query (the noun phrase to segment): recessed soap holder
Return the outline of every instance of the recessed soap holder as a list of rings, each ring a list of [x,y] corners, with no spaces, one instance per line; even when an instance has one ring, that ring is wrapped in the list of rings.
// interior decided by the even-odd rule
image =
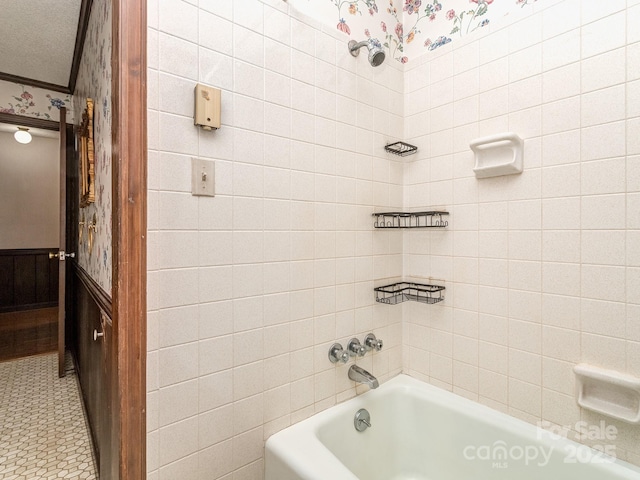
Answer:
[[[574,367],[577,383],[577,402],[581,407],[631,424],[640,424],[640,378],[631,375],[604,369],[585,364],[579,364]]]
[[[522,173],[523,169],[523,150],[524,142],[516,133],[509,132],[478,138],[470,143],[470,148],[474,152],[475,162],[474,172],[477,178],[484,178]]]

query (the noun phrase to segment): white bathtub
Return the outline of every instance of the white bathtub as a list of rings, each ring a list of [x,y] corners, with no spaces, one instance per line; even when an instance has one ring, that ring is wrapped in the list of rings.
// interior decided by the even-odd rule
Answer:
[[[404,375],[399,375],[378,388],[327,410],[275,434],[266,441],[265,464],[265,480],[544,480],[605,480],[640,479],[640,468],[605,456],[596,451],[511,417]],[[361,433],[355,430],[353,420],[355,413],[365,407],[370,413],[372,427]],[[602,440],[603,444],[616,442]]]

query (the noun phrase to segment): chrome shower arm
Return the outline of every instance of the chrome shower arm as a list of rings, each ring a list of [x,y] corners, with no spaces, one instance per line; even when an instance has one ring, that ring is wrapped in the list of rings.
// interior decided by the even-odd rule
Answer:
[[[383,63],[385,58],[385,54],[382,46],[378,40],[370,37],[369,39],[359,42],[352,40],[348,42],[349,53],[354,57],[357,57],[361,48],[366,46],[368,50],[368,62],[374,67],[376,67]]]
[[[351,55],[355,57],[359,55],[361,47],[368,46],[369,41],[367,40],[359,42],[354,41],[356,40],[351,40],[348,45]]]

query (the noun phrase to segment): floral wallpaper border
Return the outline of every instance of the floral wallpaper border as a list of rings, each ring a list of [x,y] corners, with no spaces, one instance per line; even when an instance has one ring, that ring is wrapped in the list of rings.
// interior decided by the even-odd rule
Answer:
[[[67,107],[67,122],[74,123],[74,115],[71,95],[7,81],[0,80],[0,113],[12,114],[54,121],[59,121],[59,111],[61,107]]]
[[[338,30],[360,41],[364,37],[377,39],[395,60],[404,63],[425,53],[436,49],[489,24],[496,21],[515,10],[529,7],[539,0],[423,0],[385,0],[385,7],[380,7],[377,0],[287,0],[292,7],[319,19],[326,24],[334,23]]]

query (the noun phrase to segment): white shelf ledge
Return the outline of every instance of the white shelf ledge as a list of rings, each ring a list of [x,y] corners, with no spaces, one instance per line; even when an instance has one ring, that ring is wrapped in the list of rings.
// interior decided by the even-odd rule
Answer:
[[[475,156],[475,163],[474,172],[477,178],[483,178],[521,173],[523,170],[523,150],[524,142],[516,133],[509,132],[478,138],[470,143],[470,147]]]
[[[607,370],[585,364],[579,364],[574,367],[577,383],[577,403],[583,408],[632,424],[640,424],[640,378],[611,370]]]

